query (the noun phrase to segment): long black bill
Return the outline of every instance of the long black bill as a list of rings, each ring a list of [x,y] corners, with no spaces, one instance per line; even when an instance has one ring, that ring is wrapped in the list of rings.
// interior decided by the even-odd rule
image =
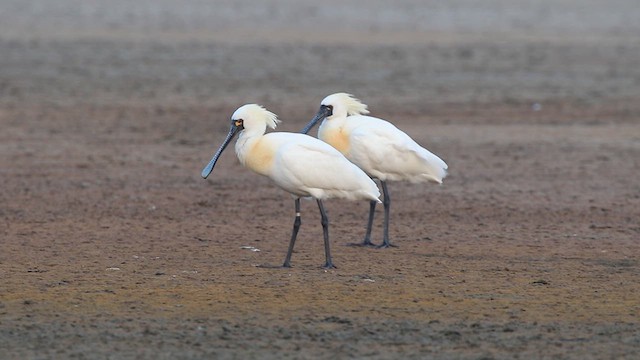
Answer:
[[[307,134],[315,125],[323,120],[327,117],[332,115],[332,109],[330,106],[322,105],[321,104],[320,108],[314,117],[305,127],[301,132],[303,134]]]
[[[223,143],[217,151],[213,157],[207,165],[202,171],[201,176],[206,179],[212,171],[218,159],[222,153],[229,144],[240,129],[235,123],[232,123],[230,130],[226,138]]]

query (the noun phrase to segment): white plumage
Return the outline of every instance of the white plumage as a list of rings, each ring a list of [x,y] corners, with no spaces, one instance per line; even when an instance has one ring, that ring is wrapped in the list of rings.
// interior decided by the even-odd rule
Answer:
[[[421,146],[405,133],[389,122],[378,118],[368,116],[367,106],[349,94],[343,93],[337,93],[328,96],[322,100],[320,109],[314,118],[305,128],[302,132],[306,133],[317,123],[322,120],[317,137],[333,146],[370,176],[381,181],[385,195],[385,221],[383,246],[390,246],[388,235],[388,223],[390,202],[386,185],[386,181],[434,182],[440,184],[447,174],[448,165],[437,156]],[[364,245],[370,245],[370,235],[375,204],[372,204]]]
[[[344,153],[345,156],[372,177],[385,181],[389,180],[396,181],[405,180],[415,183],[427,181],[441,183],[447,173],[447,164],[438,157],[418,144],[405,133],[389,122],[373,117],[361,115],[355,115],[347,117],[325,120],[320,127],[318,137],[322,140],[329,140],[333,138],[333,133],[348,134],[349,149]]]
[[[226,139],[202,173],[204,179],[210,174],[220,155],[236,134],[240,133],[234,149],[238,158],[243,165],[257,173],[267,177],[284,190],[294,195],[296,204],[296,220],[288,254],[283,266],[290,267],[290,258],[300,221],[299,197],[312,197],[316,199],[322,215],[325,234],[325,248],[327,259],[325,267],[333,267],[329,251],[328,236],[328,221],[321,201],[330,198],[343,198],[353,200],[366,200],[379,202],[380,193],[374,182],[359,168],[349,161],[338,151],[331,146],[310,136],[296,133],[276,132],[265,134],[267,127],[274,129],[279,121],[275,115],[257,104],[247,104],[236,110],[231,119],[232,125]]]

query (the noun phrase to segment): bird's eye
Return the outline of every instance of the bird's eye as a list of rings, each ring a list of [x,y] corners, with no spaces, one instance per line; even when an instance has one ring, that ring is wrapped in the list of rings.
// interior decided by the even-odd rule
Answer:
[[[238,127],[242,127],[243,125],[243,120],[241,119],[237,119],[239,120],[235,120],[235,126]]]
[[[333,111],[333,105],[326,105],[329,110]]]

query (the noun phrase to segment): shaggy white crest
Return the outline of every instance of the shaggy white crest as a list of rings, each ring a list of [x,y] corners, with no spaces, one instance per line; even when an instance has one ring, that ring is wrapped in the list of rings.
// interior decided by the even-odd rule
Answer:
[[[326,97],[321,103],[321,105],[330,105],[334,106],[334,110],[338,106],[346,108],[347,116],[358,115],[364,115],[369,113],[367,105],[363,103],[352,95],[347,93],[336,93]]]
[[[277,115],[267,110],[263,106],[256,104],[246,104],[237,109],[233,114],[231,119],[234,120],[254,121],[256,122],[261,121],[265,123],[269,128],[274,129],[278,126],[276,125],[281,122],[277,117]]]

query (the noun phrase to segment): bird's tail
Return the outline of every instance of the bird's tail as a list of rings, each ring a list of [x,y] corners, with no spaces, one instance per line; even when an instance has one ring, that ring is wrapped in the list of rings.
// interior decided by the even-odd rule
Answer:
[[[442,184],[443,180],[448,174],[448,165],[441,158],[425,149],[421,149],[425,151],[420,151],[420,155],[425,162],[427,166],[427,171],[422,174],[423,177],[428,180],[435,183]]]

